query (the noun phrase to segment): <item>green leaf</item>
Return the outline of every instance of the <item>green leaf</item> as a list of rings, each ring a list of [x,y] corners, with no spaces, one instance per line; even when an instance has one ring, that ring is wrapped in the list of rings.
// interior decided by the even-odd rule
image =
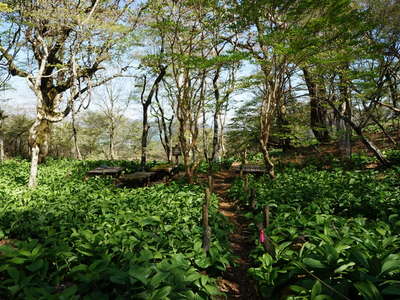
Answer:
[[[144,284],[145,285],[147,285],[148,281],[148,279],[147,279],[151,272],[150,268],[140,267],[131,267],[128,273],[129,275],[130,276],[138,280]]]
[[[370,281],[362,281],[364,282],[360,282],[354,283],[354,285],[361,294],[366,300],[383,300],[382,296],[380,295],[379,291],[375,285]]]
[[[146,217],[141,220],[140,223],[142,226],[151,225],[156,225],[162,222],[161,221],[161,220],[159,216],[148,216],[150,217]]]
[[[160,300],[167,299],[168,295],[171,293],[172,289],[172,287],[168,286],[166,286],[162,288],[158,290],[157,290],[152,298],[152,299],[156,300]]]
[[[400,296],[400,285],[395,285],[397,286],[390,286],[382,290],[381,293],[384,295],[393,295]]]
[[[316,296],[313,300],[332,300],[334,299],[327,295],[320,295]]]
[[[318,269],[322,269],[326,268],[326,265],[325,265],[318,260],[311,258],[304,258],[303,261],[303,263],[310,267]]]
[[[18,280],[20,276],[20,273],[19,272],[16,268],[12,267],[8,267],[10,268],[7,268],[7,272],[11,278],[15,281],[19,281]]]
[[[74,296],[78,290],[78,287],[75,285],[74,285],[67,288],[59,295],[58,296],[60,300],[67,300],[72,298],[72,296]]]
[[[44,261],[41,259],[40,259],[36,261],[26,267],[29,271],[34,272],[35,272],[42,268],[44,264]]]
[[[15,264],[21,264],[25,263],[26,259],[18,257],[15,257],[10,260],[8,261]]]
[[[389,256],[385,261],[382,266],[381,270],[381,274],[398,270],[400,270],[400,260],[398,256]]]
[[[313,286],[312,288],[311,295],[311,299],[314,300],[316,296],[317,296],[321,293],[322,289],[322,288],[321,284],[319,280],[317,280]]]
[[[336,273],[340,273],[343,272],[349,268],[350,268],[356,264],[353,262],[349,262],[349,263],[342,265],[336,269],[335,270],[334,272]]]

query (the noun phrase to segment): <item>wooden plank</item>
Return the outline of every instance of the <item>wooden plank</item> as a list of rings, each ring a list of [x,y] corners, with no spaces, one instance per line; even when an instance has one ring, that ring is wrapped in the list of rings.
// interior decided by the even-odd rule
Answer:
[[[118,176],[124,169],[120,167],[98,167],[98,168],[91,170],[86,173],[89,176]]]
[[[134,172],[136,173],[124,174],[118,178],[118,185],[120,186],[129,187],[133,187],[148,186],[154,177],[156,173],[154,172]]]
[[[243,171],[243,173],[262,173],[266,172],[266,171],[265,167],[261,165],[251,164],[244,164],[243,166],[239,164],[234,164],[236,165],[232,165],[231,169],[237,172]]]
[[[122,175],[120,178],[121,180],[126,181],[138,181],[142,180],[149,179],[157,173],[153,172],[134,172],[136,173],[126,174]]]

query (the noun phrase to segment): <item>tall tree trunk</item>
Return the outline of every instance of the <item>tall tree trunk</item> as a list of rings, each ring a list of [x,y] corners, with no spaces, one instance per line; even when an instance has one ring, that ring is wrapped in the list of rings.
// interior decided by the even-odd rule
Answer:
[[[285,106],[283,103],[279,108],[277,112],[277,123],[281,137],[279,137],[279,141],[280,147],[284,150],[282,151],[287,151],[290,147],[291,140],[289,135],[291,131],[289,126],[290,124],[286,117],[286,111]]]
[[[167,158],[168,163],[172,163],[172,126],[174,118],[174,114],[168,119],[165,114],[164,110],[160,102],[158,95],[158,88],[155,94],[155,98],[156,102],[155,103],[156,107],[152,106],[153,111],[157,121],[159,136],[161,142]]]
[[[141,147],[141,165],[142,169],[144,169],[146,164],[147,156],[148,132],[149,134],[148,115],[148,108],[150,103],[146,104],[143,105],[143,119],[142,128]]]
[[[350,123],[341,118],[341,130],[339,133],[339,138],[338,142],[340,151],[344,157],[351,159],[352,151],[351,136],[352,138],[352,127]],[[340,109],[340,113],[344,115],[348,120],[352,121],[352,112],[351,101],[350,97],[349,86],[345,79],[343,73],[338,77],[340,77],[340,81],[339,88],[341,104]],[[347,65],[346,70],[349,69]]]
[[[33,188],[37,186],[37,182],[38,166],[40,147],[36,144],[31,147],[31,150],[32,154],[31,161],[30,175],[29,180],[28,187]]]
[[[311,128],[318,142],[322,143],[326,143],[330,141],[330,137],[327,122],[327,111],[323,104],[323,99],[326,98],[326,94],[325,89],[320,83],[316,82],[308,70],[304,67],[303,72],[306,84],[309,92],[310,100],[310,122]]]
[[[78,134],[76,126],[76,112],[73,105],[72,106],[72,123],[73,141],[75,156],[75,158],[79,160],[82,160],[81,152],[80,151],[78,141]]]
[[[4,149],[4,128],[3,130],[4,123],[4,119],[8,118],[0,108],[0,162],[3,162],[5,158]]]
[[[260,136],[259,140],[263,156],[266,169],[270,177],[273,178],[275,177],[274,166],[270,157],[268,149],[268,145],[273,115],[275,109],[276,103],[274,97],[271,93],[267,93],[269,94],[265,95],[262,102],[260,118]]]
[[[226,150],[225,147],[225,140],[224,136],[225,126],[225,117],[224,119],[221,113],[218,117],[220,119],[218,120],[220,125],[219,126],[219,139],[218,137],[219,143],[219,153],[217,153],[218,157],[221,161],[222,158],[224,158]]]
[[[214,91],[215,105],[213,117],[213,132],[212,151],[210,159],[209,166],[210,170],[212,168],[211,164],[217,160],[218,154],[220,150],[219,148],[220,144],[219,137],[219,117],[221,108],[220,97],[220,93],[218,83],[221,68],[219,67],[216,71],[213,80],[213,87]]]
[[[30,176],[28,186],[32,188],[37,186],[38,164],[44,160],[48,153],[49,140],[50,134],[49,123],[38,111],[36,120],[32,126],[29,133],[29,143],[31,150],[31,163]]]
[[[388,82],[391,96],[392,104],[396,109],[398,104],[399,98],[399,94],[397,86],[396,77],[391,74],[388,69],[385,76]]]
[[[147,78],[148,77],[144,76],[144,83],[141,95],[141,101],[143,109],[143,122],[141,144],[141,166],[143,170],[146,164],[147,156],[147,148],[149,128],[148,121],[148,109],[151,104],[153,96],[157,92],[159,85],[166,73],[167,66],[159,65],[159,73],[154,82],[151,88],[149,93],[145,99],[144,95],[146,88],[147,82]]]
[[[2,131],[0,131],[0,162],[3,162],[5,158],[4,151],[4,135]]]
[[[115,127],[113,121],[112,122],[110,130],[110,137],[109,152],[110,160],[115,160]]]

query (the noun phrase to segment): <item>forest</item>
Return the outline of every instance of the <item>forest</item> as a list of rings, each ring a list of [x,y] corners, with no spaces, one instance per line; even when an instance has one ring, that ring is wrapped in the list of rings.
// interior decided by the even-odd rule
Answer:
[[[279,299],[295,300],[364,299],[369,300],[400,299],[400,3],[395,0],[0,0],[0,299]]]

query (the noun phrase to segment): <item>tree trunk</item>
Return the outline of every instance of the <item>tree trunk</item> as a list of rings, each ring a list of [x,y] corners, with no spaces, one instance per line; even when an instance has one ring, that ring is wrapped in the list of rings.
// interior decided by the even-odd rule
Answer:
[[[279,108],[277,112],[277,123],[281,137],[279,137],[279,144],[283,151],[287,151],[290,147],[291,140],[289,134],[290,136],[291,131],[289,126],[290,124],[286,117],[286,111],[285,106],[284,104],[279,107]]]
[[[3,132],[0,132],[0,162],[3,162],[5,158],[4,151],[4,137]]]
[[[113,121],[112,122],[110,130],[110,137],[109,152],[110,160],[115,160],[115,127]]]
[[[38,145],[37,144],[33,146],[32,147],[32,155],[31,162],[30,175],[29,180],[28,187],[33,188],[37,186],[37,182],[38,166],[40,149]]]
[[[341,125],[341,130],[339,133],[339,147],[340,151],[344,157],[351,159],[352,151],[351,136],[352,138],[352,128],[349,122],[345,122],[342,118]],[[341,100],[340,114],[343,114],[348,120],[352,121],[352,110],[349,90],[348,86],[342,75],[340,77],[340,83],[339,88]]]
[[[44,119],[39,112],[36,120],[30,129],[29,136],[29,143],[31,150],[31,168],[29,182],[28,187],[36,187],[37,183],[38,164],[43,162],[48,153],[49,145],[50,130],[49,125],[49,120]]]
[[[272,122],[273,112],[274,112],[276,103],[274,102],[274,98],[272,94],[268,93],[269,94],[264,96],[261,109],[260,120],[260,138],[259,138],[262,154],[263,154],[264,162],[267,172],[271,178],[275,178],[274,165],[271,160],[269,155],[268,146],[269,139]]]
[[[145,100],[144,95],[147,83],[147,78],[148,77],[144,76],[144,83],[141,95],[141,101],[143,109],[143,126],[142,130],[141,149],[141,166],[143,170],[146,164],[147,156],[147,147],[149,127],[148,124],[148,109],[151,104],[154,94],[158,92],[159,84],[162,80],[166,73],[167,66],[159,65],[159,73],[153,84],[149,93]]]
[[[371,114],[371,118],[374,123],[380,128],[382,132],[394,146],[397,146],[397,142],[394,139],[386,130],[382,124],[372,115]]]
[[[3,123],[3,119],[2,112],[0,109],[0,162],[3,162],[5,158],[4,151],[4,138]]]
[[[76,159],[81,160],[82,160],[82,158],[78,143],[78,137],[76,125],[75,119],[76,117],[76,113],[74,109],[74,107],[72,107],[72,124],[73,140],[75,156]]]
[[[380,150],[376,147],[374,143],[367,138],[363,133],[361,128],[358,126],[350,119],[344,114],[338,110],[332,101],[328,99],[326,99],[327,102],[332,108],[336,113],[339,116],[349,125],[351,126],[351,127],[361,139],[364,144],[368,150],[370,150],[375,156],[383,165],[388,166],[390,165],[389,161],[385,158]]]
[[[303,72],[306,84],[309,92],[310,102],[310,122],[311,128],[317,140],[321,143],[326,143],[330,141],[330,137],[327,122],[327,112],[326,108],[322,104],[323,100],[326,96],[325,88],[321,86],[321,84],[316,82],[312,77],[312,76],[306,68],[304,68]]]
[[[144,169],[146,164],[147,156],[147,151],[148,135],[149,131],[148,118],[148,108],[150,103],[146,102],[143,106],[143,119],[142,128],[141,147],[141,167],[143,171]]]

